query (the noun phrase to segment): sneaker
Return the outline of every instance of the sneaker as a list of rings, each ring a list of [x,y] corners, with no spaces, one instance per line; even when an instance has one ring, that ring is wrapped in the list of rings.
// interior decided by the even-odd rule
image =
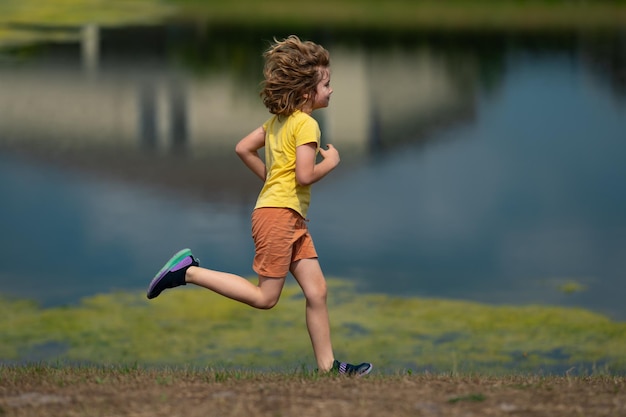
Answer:
[[[343,374],[351,376],[355,376],[360,377],[369,374],[373,368],[373,365],[370,363],[362,363],[358,365],[353,365],[348,363],[342,362],[335,360],[333,364],[332,371],[333,371],[339,374]]]
[[[147,291],[147,298],[152,299],[156,297],[164,290],[168,288],[172,288],[183,285],[186,285],[185,276],[187,269],[191,266],[199,266],[198,262],[193,256],[190,249],[183,249],[174,255],[163,267],[152,280]]]

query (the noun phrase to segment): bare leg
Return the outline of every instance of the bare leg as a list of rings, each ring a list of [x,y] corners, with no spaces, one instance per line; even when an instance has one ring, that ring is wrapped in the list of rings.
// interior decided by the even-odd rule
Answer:
[[[255,285],[249,281],[239,276],[233,274],[192,266],[187,269],[185,278],[186,282],[195,284],[237,301],[244,303],[256,308],[263,309],[269,309],[276,305],[280,297],[285,281],[285,277],[281,278],[272,278],[263,276],[259,276],[258,285]]]
[[[306,320],[307,326],[317,363],[320,371],[328,371],[332,368],[334,360],[330,332],[329,318],[326,300],[327,300],[327,289],[326,282],[317,258],[305,259],[295,262],[291,266],[291,272],[302,289],[306,300]]]

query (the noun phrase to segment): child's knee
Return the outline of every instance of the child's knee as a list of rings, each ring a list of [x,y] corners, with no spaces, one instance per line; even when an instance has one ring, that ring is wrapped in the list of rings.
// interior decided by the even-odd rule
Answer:
[[[327,298],[327,289],[325,285],[324,285],[309,291],[304,295],[308,303],[316,305],[321,304],[326,304]]]
[[[253,306],[258,309],[267,310],[271,309],[275,306],[276,306],[279,300],[279,297],[264,297],[257,301]]]

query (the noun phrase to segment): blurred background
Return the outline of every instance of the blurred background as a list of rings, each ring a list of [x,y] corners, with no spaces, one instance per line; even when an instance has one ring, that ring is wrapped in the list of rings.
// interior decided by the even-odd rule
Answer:
[[[333,95],[330,107],[315,114],[322,128],[323,141],[339,148],[343,163],[333,174],[314,187],[310,226],[326,275],[354,282],[358,291],[394,295],[472,300],[493,304],[577,306],[623,321],[626,317],[626,163],[626,4],[622,1],[575,2],[563,1],[344,1],[296,2],[288,10],[278,1],[190,1],[4,0],[0,7],[0,291],[4,296],[33,299],[45,306],[72,305],[86,296],[118,290],[143,290],[164,261],[181,247],[191,247],[205,266],[250,276],[253,251],[248,219],[261,184],[234,155],[234,144],[269,117],[258,96],[262,72],[262,54],[272,40],[293,34],[323,44],[331,53]]]

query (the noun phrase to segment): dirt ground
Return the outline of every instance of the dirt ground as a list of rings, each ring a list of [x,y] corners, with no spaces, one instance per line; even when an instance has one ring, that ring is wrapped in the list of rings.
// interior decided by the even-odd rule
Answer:
[[[183,417],[237,416],[308,417],[331,416],[544,416],[549,417],[568,416],[626,416],[626,378],[611,376],[577,377],[554,377],[532,376],[498,377],[419,375],[386,376],[372,375],[362,378],[269,374],[251,374],[243,375],[214,372],[129,371],[57,370],[44,369],[24,371],[0,368],[0,416],[151,416]]]

